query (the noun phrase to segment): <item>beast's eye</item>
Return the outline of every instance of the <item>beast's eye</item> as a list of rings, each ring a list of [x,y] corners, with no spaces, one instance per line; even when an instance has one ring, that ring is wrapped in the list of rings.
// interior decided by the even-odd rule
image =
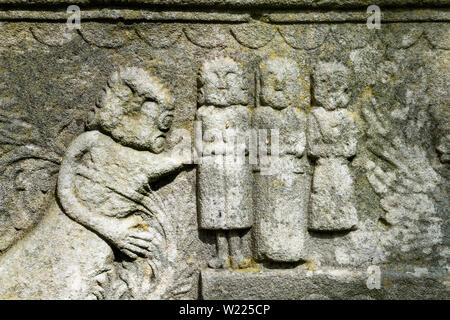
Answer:
[[[146,100],[142,105],[142,112],[146,114],[150,117],[155,118],[158,116],[159,110],[159,104],[154,101],[150,101]]]

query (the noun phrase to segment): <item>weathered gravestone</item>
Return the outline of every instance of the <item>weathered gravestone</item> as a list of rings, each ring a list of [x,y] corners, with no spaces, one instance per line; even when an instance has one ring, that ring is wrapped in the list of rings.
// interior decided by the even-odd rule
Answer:
[[[83,2],[37,0],[23,6],[22,1],[2,0],[0,10],[0,299],[448,299],[450,136],[450,2],[442,0],[401,0],[295,1],[291,0],[163,1],[138,0],[116,7],[122,1]]]

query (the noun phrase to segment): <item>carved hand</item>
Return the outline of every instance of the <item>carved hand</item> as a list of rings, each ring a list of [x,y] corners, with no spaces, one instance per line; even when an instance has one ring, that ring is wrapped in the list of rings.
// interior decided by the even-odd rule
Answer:
[[[134,215],[126,218],[118,219],[110,229],[111,229],[106,236],[113,244],[125,254],[131,258],[135,259],[139,256],[147,257],[150,255],[154,248],[152,241],[155,237],[153,230],[147,229],[148,226],[142,218]]]

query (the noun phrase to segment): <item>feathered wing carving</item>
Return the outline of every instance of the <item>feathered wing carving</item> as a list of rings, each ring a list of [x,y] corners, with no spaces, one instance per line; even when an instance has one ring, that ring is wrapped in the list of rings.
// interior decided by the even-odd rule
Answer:
[[[403,108],[405,115],[399,115],[399,110],[391,111],[378,104],[373,99],[363,109],[363,113],[368,125],[367,135],[368,139],[367,148],[376,156],[377,160],[366,162],[367,179],[375,191],[381,198],[380,203],[385,214],[379,219],[385,227],[380,236],[380,243],[386,251],[388,256],[392,252],[402,253],[403,257],[395,257],[400,259],[408,255],[423,255],[426,250],[429,254],[433,246],[442,242],[441,220],[437,209],[434,194],[438,189],[440,177],[431,164],[426,147],[421,142],[420,135],[428,130],[429,120],[426,107]],[[389,248],[398,247],[400,243],[401,249],[389,251]],[[417,112],[416,116],[408,116],[408,112]]]
[[[53,197],[56,182],[56,178],[61,160],[62,151],[57,145],[43,138],[46,125],[35,123],[40,122],[38,115],[21,110],[14,96],[12,97],[5,83],[0,82],[0,174],[1,178],[0,183],[0,233],[0,254],[7,250],[39,221],[45,212]]]

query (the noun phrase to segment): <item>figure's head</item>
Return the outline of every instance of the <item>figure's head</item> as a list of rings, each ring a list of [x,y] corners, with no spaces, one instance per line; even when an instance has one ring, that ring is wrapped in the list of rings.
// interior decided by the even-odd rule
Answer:
[[[260,63],[260,100],[262,105],[269,106],[275,109],[282,109],[295,106],[299,103],[299,95],[303,89],[300,84],[300,70],[298,65],[294,60],[287,58],[271,58]]]
[[[239,64],[229,57],[225,57],[223,58],[218,58],[204,62],[200,68],[198,81],[199,93],[198,102],[199,100],[199,105],[213,105],[219,107],[225,107],[233,105],[246,105],[248,102],[248,86],[242,69]]]
[[[92,122],[102,130],[124,145],[135,148],[149,150],[155,153],[159,153],[163,151],[165,145],[166,133],[170,128],[173,120],[173,100],[168,90],[158,78],[152,76],[145,70],[138,68],[125,68],[112,74],[96,104],[96,107]]]
[[[314,84],[313,88],[314,92],[314,98],[316,103],[328,110],[333,110],[340,107],[342,108],[346,107],[350,100],[349,83],[349,73],[346,67],[342,63],[328,62],[321,62],[314,68],[313,80]]]

